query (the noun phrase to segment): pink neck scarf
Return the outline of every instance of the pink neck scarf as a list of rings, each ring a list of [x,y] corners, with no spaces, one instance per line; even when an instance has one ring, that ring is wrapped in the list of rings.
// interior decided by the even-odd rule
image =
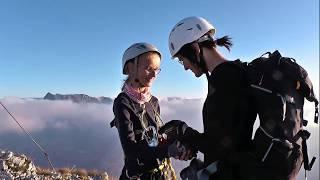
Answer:
[[[132,100],[140,104],[145,104],[143,103],[149,102],[152,96],[149,89],[146,91],[148,92],[142,93],[139,92],[131,86],[126,83],[125,84],[123,90],[123,92],[129,96]]]

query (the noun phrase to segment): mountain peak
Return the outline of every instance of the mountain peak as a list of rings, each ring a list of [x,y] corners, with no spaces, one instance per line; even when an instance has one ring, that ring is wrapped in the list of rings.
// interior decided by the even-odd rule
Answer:
[[[89,103],[106,104],[111,104],[113,101],[113,99],[108,97],[92,97],[88,95],[84,94],[64,94],[66,95],[58,94],[53,94],[49,92],[44,96],[44,98],[42,99],[49,100],[70,100],[75,103]]]

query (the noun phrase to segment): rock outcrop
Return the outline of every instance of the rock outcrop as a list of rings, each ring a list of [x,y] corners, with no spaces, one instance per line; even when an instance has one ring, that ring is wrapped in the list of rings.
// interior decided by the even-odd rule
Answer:
[[[108,180],[109,178],[106,172],[101,173],[94,171],[89,172],[83,169],[76,169],[70,168],[59,169],[54,172],[53,170],[40,168],[35,166],[31,160],[24,155],[16,154],[12,152],[0,150],[0,179],[3,180]]]

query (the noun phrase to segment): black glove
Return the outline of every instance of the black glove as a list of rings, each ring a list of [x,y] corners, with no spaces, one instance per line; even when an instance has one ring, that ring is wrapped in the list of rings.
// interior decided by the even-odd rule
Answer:
[[[175,159],[184,160],[186,161],[191,159],[197,156],[197,151],[193,150],[195,149],[193,148],[187,144],[184,144],[177,140],[168,146],[168,156],[170,157],[174,157]]]
[[[184,146],[181,146],[180,142],[176,140],[177,141],[175,141],[171,144],[168,146],[168,156],[171,157],[180,157],[185,150],[186,150]]]
[[[166,134],[168,143],[170,144],[176,140],[180,140],[184,137],[186,130],[189,126],[184,122],[180,120],[172,120],[168,122],[163,126],[159,128],[159,134]]]
[[[183,169],[180,173],[180,175],[181,179],[185,180],[186,179],[190,179],[194,180],[198,179],[197,176],[197,172],[201,169],[203,168],[204,164],[204,162],[199,159],[195,158],[193,158],[192,161],[191,161],[189,166]]]

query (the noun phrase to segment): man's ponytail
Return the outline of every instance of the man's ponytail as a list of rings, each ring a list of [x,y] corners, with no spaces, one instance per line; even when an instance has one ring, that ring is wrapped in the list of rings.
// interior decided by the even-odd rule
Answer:
[[[222,38],[218,38],[214,40],[212,39],[204,41],[199,43],[200,45],[207,48],[211,48],[213,47],[215,48],[217,46],[221,46],[225,47],[229,52],[232,45],[233,45],[230,37],[228,36],[223,36]]]
[[[230,37],[228,36],[224,36],[221,38],[216,38],[218,39],[214,40],[215,44],[219,46],[224,46],[229,52],[232,45],[233,45]]]

